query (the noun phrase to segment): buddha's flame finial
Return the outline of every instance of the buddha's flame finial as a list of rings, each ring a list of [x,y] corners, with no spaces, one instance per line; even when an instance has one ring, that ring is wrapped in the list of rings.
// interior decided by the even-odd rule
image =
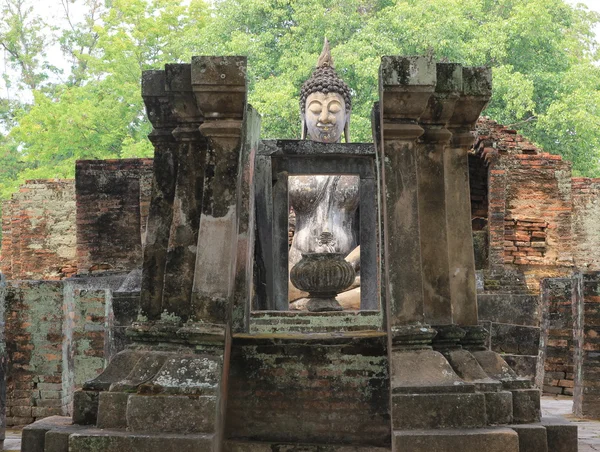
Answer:
[[[325,36],[324,41],[323,49],[318,59],[317,64],[317,68],[325,67],[329,67],[334,68],[334,63],[333,59],[331,55],[329,42]]]

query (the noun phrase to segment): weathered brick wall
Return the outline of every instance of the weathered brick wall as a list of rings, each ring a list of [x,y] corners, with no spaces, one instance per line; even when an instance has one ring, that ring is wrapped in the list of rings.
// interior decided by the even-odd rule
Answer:
[[[52,280],[68,277],[76,273],[76,248],[75,195],[73,180],[29,180],[8,200],[3,203],[3,218],[2,222],[3,234],[1,254],[1,270],[7,279]]]
[[[352,443],[390,446],[389,397],[389,382],[387,361],[386,340],[382,336],[352,340],[333,339],[328,344],[312,344],[308,341],[284,339],[250,339],[234,338],[232,350],[227,412],[227,436],[231,438],[281,442]]]
[[[575,335],[576,341],[575,366],[574,414],[587,418],[600,419],[600,272],[583,273],[579,280],[579,288],[575,297],[576,303]]]
[[[15,281],[2,288],[0,296],[4,301],[6,312],[6,346],[8,358],[7,385],[7,425],[22,425],[43,417],[70,414],[73,391],[85,381],[96,376],[104,368],[107,345],[111,336],[106,334],[107,320],[106,313],[111,310],[106,290],[96,291],[76,288],[70,281]]]
[[[33,281],[10,284],[2,289],[6,308],[6,345],[8,358],[7,387],[7,425],[16,425],[30,423],[35,419],[53,415],[67,415],[70,395],[63,386],[63,357],[62,353],[63,315],[62,305],[63,291],[61,282],[51,282]]]
[[[543,389],[544,393],[573,395],[574,379],[574,361],[575,349],[574,336],[573,297],[574,284],[572,278],[554,278],[542,280],[541,298],[544,309],[543,327],[544,335],[543,343],[544,351],[544,370]]]
[[[572,265],[571,218],[572,205],[571,188],[571,165],[559,156],[544,153],[515,132],[489,120],[479,120],[475,152],[489,164],[488,186],[489,208],[490,262],[492,266],[516,265],[551,266],[568,266]]]
[[[573,209],[573,256],[577,267],[585,271],[595,271],[600,270],[600,178],[595,179],[587,178],[572,178],[572,185]]]
[[[129,271],[140,266],[142,261],[142,239],[145,229],[151,191],[152,169],[152,159],[124,159],[122,160],[90,160],[78,161],[76,165],[77,231],[77,253],[79,273],[93,273],[105,271]]]

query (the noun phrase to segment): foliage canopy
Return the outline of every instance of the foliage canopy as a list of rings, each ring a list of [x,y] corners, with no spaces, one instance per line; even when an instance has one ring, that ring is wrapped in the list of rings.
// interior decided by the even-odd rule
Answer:
[[[425,54],[470,65],[492,65],[494,76],[494,96],[485,113],[498,121],[514,127],[548,151],[572,160],[575,174],[600,177],[600,71],[598,50],[593,31],[600,17],[583,6],[572,7],[563,0],[309,0],[178,0],[53,0],[63,20],[51,25],[36,11],[33,0],[1,0],[0,41],[9,69],[3,75],[7,91],[0,103],[0,197],[6,197],[26,178],[73,177],[75,159],[141,157],[153,154],[146,136],[150,129],[141,100],[139,82],[142,70],[161,67],[168,62],[183,62],[198,54],[248,55],[249,64],[250,101],[263,116],[263,138],[298,138],[300,130],[298,98],[300,84],[309,76],[321,50],[324,35],[329,39],[338,72],[354,91],[351,131],[352,141],[371,141],[370,109],[377,96],[377,71],[382,54]],[[70,67],[54,66],[45,51],[54,45]],[[76,21],[73,10],[84,11]]]

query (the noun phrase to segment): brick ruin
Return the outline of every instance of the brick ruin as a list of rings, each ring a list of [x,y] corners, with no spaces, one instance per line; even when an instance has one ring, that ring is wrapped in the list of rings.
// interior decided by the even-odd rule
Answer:
[[[513,130],[482,117],[477,126],[477,139],[470,157],[470,172],[473,227],[479,277],[478,301],[481,321],[486,322],[491,331],[490,347],[504,354],[506,360],[522,375],[534,378],[547,394],[575,394],[575,358],[578,354],[577,341],[577,306],[585,302],[581,292],[576,290],[577,275],[581,272],[585,275],[600,270],[600,254],[598,226],[600,222],[600,179],[572,177],[570,163],[555,155],[547,154]]]
[[[123,330],[137,317],[139,281],[152,180],[152,159],[77,161],[75,181],[29,181],[3,206],[1,270],[7,282],[2,288],[8,361],[7,380],[7,425],[25,424],[50,415],[71,415],[74,391],[97,374],[128,341]],[[549,393],[575,394],[577,414],[599,417],[600,395],[592,391],[600,377],[593,363],[600,346],[598,342],[598,275],[600,268],[600,234],[594,226],[600,223],[600,179],[572,178],[570,164],[557,156],[544,153],[517,133],[486,118],[479,119],[474,149],[469,155],[472,220],[478,277],[479,320],[490,332],[488,348],[499,353],[519,375],[533,379]],[[284,346],[267,341],[261,343],[263,360],[274,365],[254,368],[256,342],[248,341],[235,350],[231,376],[231,427],[249,435],[271,430],[270,417],[275,412],[293,412],[293,404],[286,408],[272,405],[281,380],[297,382],[296,401],[301,399],[308,419],[313,408],[314,388],[340,378],[350,381],[360,373],[368,373],[380,389],[350,404],[342,386],[333,394],[322,391],[323,404],[338,406],[341,418],[359,407],[352,425],[360,425],[383,445],[387,441],[371,411],[374,403],[385,407],[388,388],[378,363],[366,365],[357,358],[353,347],[341,343],[325,351],[307,348],[301,344],[285,345],[291,357],[313,359],[315,375],[296,374],[291,364],[284,370],[276,361]],[[347,433],[347,419],[315,418],[313,427],[322,434]],[[361,353],[378,357],[387,347],[378,336],[363,343]],[[276,320],[283,325],[296,323],[292,315]],[[243,401],[250,392],[261,395],[248,404]],[[345,362],[345,370],[335,370],[335,362]],[[259,315],[254,328],[262,328]],[[272,319],[266,318],[265,325],[273,325]]]
[[[152,159],[125,159],[127,160],[77,161],[75,180],[43,180],[27,181],[3,206],[2,252],[0,263],[5,284],[1,287],[4,313],[6,350],[8,363],[7,373],[6,416],[8,425],[23,425],[48,416],[70,413],[74,389],[102,371],[108,359],[123,348],[127,341],[123,332],[137,314],[137,305],[126,290],[119,290],[131,272],[140,267],[145,220],[149,203],[152,166]]]

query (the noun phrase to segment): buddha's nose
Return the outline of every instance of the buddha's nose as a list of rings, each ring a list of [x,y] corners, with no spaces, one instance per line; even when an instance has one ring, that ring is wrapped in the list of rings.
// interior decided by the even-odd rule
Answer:
[[[319,122],[324,123],[333,123],[335,119],[334,115],[331,114],[327,109],[323,109],[320,114],[319,117]]]

